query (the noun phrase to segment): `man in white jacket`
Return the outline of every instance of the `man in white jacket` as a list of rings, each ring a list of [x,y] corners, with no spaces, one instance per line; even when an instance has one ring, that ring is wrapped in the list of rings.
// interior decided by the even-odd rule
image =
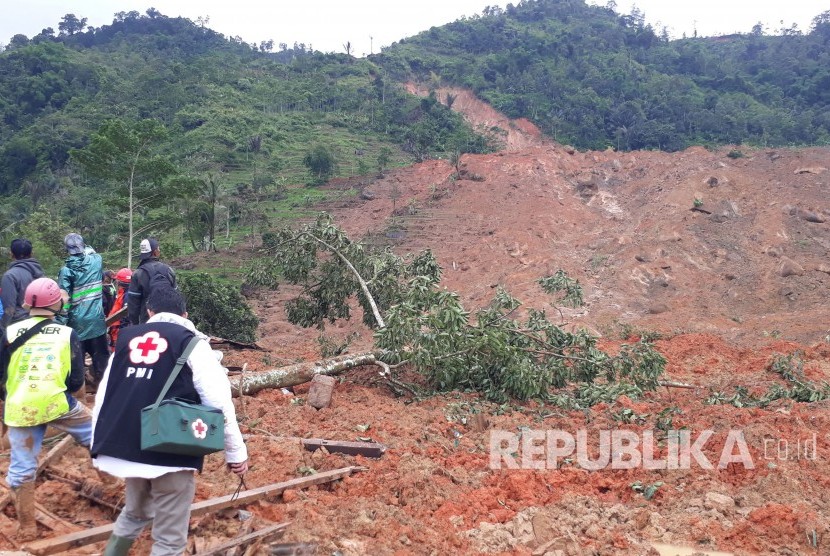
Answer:
[[[124,328],[119,335],[115,349],[97,391],[93,416],[93,440],[91,450],[94,465],[100,470],[126,480],[126,505],[116,521],[104,555],[127,555],[135,538],[152,521],[153,556],[179,556],[186,548],[191,505],[195,492],[195,471],[202,471],[203,457],[145,451],[140,448],[140,413],[142,408],[155,402],[178,359],[197,332],[187,317],[184,300],[178,290],[162,289],[148,299],[147,309],[150,317],[145,324]],[[205,339],[196,345],[165,398],[183,398],[221,409],[225,419],[225,457],[229,470],[241,476],[247,471],[247,450],[237,423],[228,378]]]

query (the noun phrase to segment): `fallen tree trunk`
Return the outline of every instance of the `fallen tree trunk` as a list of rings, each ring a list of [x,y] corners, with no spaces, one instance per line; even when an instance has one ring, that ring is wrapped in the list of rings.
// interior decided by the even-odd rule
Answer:
[[[337,375],[353,368],[366,365],[373,365],[378,363],[375,352],[365,352],[320,361],[300,363],[289,366],[256,373],[245,373],[244,376],[230,378],[231,388],[233,396],[239,396],[241,391],[243,395],[250,395],[264,389],[289,387],[309,382],[317,374],[329,376]]]

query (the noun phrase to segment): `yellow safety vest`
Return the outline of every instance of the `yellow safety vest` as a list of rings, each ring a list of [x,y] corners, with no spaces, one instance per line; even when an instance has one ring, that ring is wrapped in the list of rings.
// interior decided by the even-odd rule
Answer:
[[[66,380],[71,368],[71,345],[70,340],[72,329],[53,322],[42,329],[11,355],[6,383],[6,396],[4,421],[8,426],[25,427],[47,423],[66,413],[69,409],[66,393]],[[7,338],[10,342],[46,317],[32,317],[10,325],[7,329]]]

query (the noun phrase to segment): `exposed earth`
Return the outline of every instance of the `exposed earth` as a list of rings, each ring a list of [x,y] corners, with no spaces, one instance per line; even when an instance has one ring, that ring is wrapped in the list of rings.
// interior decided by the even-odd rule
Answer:
[[[494,406],[471,394],[450,394],[417,401],[395,396],[378,378],[377,367],[363,367],[340,376],[331,407],[317,411],[306,404],[307,385],[290,394],[268,389],[237,403],[243,431],[249,436],[252,467],[245,484],[254,488],[317,471],[361,464],[368,469],[331,485],[295,491],[244,507],[263,523],[291,521],[283,541],[318,542],[317,554],[512,554],[658,554],[657,545],[674,545],[666,554],[727,552],[737,554],[830,554],[830,446],[827,403],[774,402],[763,409],[704,403],[715,394],[732,397],[737,386],[758,395],[785,381],[769,367],[775,356],[800,351],[804,379],[819,383],[830,378],[830,327],[826,305],[830,274],[830,170],[830,149],[692,148],[682,152],[581,152],[545,139],[529,121],[509,121],[465,91],[439,90],[439,100],[455,94],[452,108],[501,139],[504,149],[492,155],[462,155],[458,170],[445,160],[433,160],[387,172],[385,176],[334,180],[326,187],[343,193],[323,206],[350,235],[393,246],[398,254],[433,249],[444,270],[443,285],[459,293],[469,310],[488,303],[499,284],[529,307],[558,311],[535,281],[562,268],[583,284],[586,306],[563,313],[568,326],[588,327],[608,350],[643,334],[660,335],[655,347],[668,359],[665,379],[691,385],[695,388],[662,388],[635,402],[626,398],[576,413],[534,403]],[[667,455],[666,430],[687,430],[693,440],[708,429],[714,432],[701,451],[716,469],[618,469],[584,470],[573,457],[547,469],[490,469],[490,440],[495,431],[561,430],[574,435],[585,428],[592,458],[600,451],[600,430],[663,431],[656,454]],[[227,351],[225,362],[254,372],[319,357],[318,333],[288,325],[280,303],[291,294],[290,288],[275,294],[257,291],[251,300],[262,320],[259,343],[266,351]],[[109,524],[113,512],[82,497],[55,473],[95,486],[100,497],[117,504],[122,486],[98,479],[83,449],[76,447],[38,484],[37,499],[48,511],[81,528]],[[304,452],[295,436],[350,440],[367,436],[389,447],[381,459]],[[192,546],[200,551],[236,535],[243,525],[234,511],[192,519]],[[198,481],[197,500],[232,494],[238,482],[224,470],[221,456],[212,455]],[[750,462],[717,467],[730,430],[742,431]],[[371,346],[371,334],[355,320],[327,328],[326,335],[339,339],[360,331],[348,350],[356,353]],[[9,505],[0,524],[0,549],[13,549],[14,509]],[[71,551],[75,554],[101,553],[103,542]],[[148,554],[149,540],[145,532],[133,554]],[[484,413],[488,427],[472,416]]]

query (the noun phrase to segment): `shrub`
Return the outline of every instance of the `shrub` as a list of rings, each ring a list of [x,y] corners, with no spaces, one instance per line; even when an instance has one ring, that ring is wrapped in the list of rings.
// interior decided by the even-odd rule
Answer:
[[[180,272],[177,277],[178,286],[187,299],[188,317],[202,333],[243,342],[255,342],[259,320],[248,305],[236,286],[220,281],[205,273],[192,273]]]

